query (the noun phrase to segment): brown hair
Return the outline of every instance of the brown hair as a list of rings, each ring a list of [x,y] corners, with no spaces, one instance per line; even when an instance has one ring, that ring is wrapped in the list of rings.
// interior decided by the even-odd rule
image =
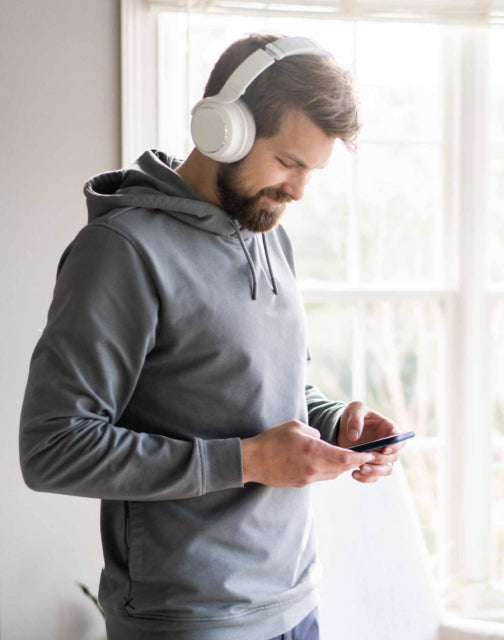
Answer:
[[[350,73],[337,66],[333,58],[328,56],[306,55],[299,54],[282,59],[268,68],[251,83],[241,98],[251,110],[256,123],[256,137],[270,137],[278,133],[283,115],[288,109],[301,109],[329,137],[341,139],[348,148],[354,149],[360,126],[358,119],[357,101],[352,84]],[[239,64],[259,48],[264,48],[266,44],[286,36],[275,34],[257,34],[253,33],[235,42],[226,49],[214,66],[204,91],[204,97],[216,95]]]

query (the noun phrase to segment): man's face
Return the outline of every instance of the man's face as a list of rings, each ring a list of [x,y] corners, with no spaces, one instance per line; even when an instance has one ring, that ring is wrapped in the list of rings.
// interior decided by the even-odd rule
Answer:
[[[322,168],[326,165],[331,155],[335,140],[329,137],[300,110],[291,110],[285,114],[279,131],[274,137],[257,139],[248,155],[236,164],[220,164],[217,175],[217,186],[221,206],[245,228],[254,232],[265,232],[275,227],[285,211],[286,203],[301,199],[306,185],[313,169]]]

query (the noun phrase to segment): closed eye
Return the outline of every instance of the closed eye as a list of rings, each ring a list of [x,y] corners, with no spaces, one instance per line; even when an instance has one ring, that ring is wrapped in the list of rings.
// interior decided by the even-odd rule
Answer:
[[[295,165],[289,164],[282,160],[281,158],[277,157],[276,158],[280,165],[286,168],[290,169],[295,168]]]

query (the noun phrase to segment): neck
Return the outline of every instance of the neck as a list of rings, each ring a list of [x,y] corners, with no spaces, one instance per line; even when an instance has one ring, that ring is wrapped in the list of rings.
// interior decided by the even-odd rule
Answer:
[[[195,148],[182,164],[176,169],[176,173],[195,191],[202,200],[215,205],[220,206],[220,199],[217,188],[217,172],[218,166],[217,162],[205,156]]]

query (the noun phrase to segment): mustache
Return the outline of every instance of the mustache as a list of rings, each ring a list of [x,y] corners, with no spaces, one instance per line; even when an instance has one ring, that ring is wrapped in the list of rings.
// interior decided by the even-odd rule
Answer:
[[[265,196],[274,200],[280,203],[288,203],[292,201],[292,197],[291,197],[280,190],[272,187],[268,187],[261,190],[258,195],[258,198]]]

